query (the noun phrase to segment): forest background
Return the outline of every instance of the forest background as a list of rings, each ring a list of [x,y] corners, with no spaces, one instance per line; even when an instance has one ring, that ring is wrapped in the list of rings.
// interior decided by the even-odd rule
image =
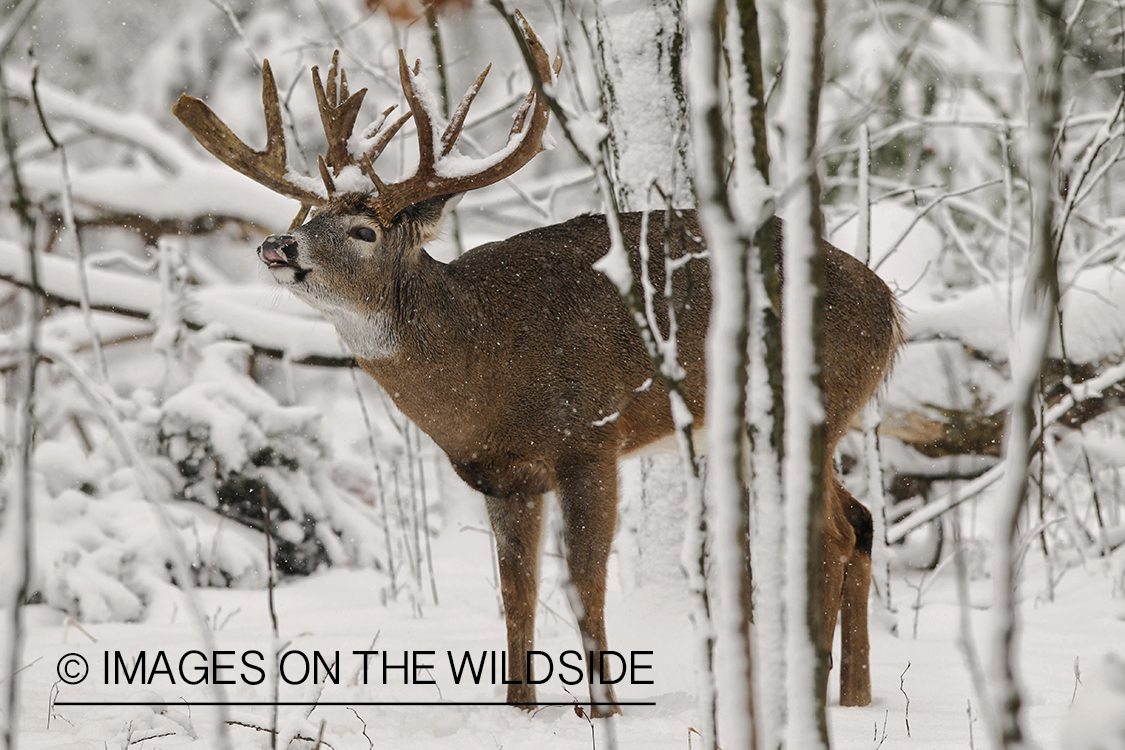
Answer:
[[[658,704],[616,722],[615,734],[565,712],[510,718],[493,708],[424,713],[317,708],[271,718],[263,709],[224,719],[175,709],[183,685],[141,693],[146,707],[58,708],[60,656],[133,644],[182,652],[210,639],[248,644],[387,640],[498,648],[503,630],[481,502],[452,475],[444,458],[350,362],[330,325],[267,281],[252,248],[292,219],[291,203],[235,174],[198,148],[169,111],[181,92],[201,97],[250,144],[263,142],[259,61],[268,57],[278,77],[297,160],[322,150],[308,70],[340,48],[352,82],[370,87],[368,120],[399,97],[397,49],[419,59],[447,101],[454,101],[487,62],[495,68],[467,129],[472,147],[494,145],[527,87],[527,73],[504,19],[491,3],[408,24],[349,0],[55,2],[6,4],[0,16],[3,87],[14,148],[4,157],[0,233],[4,554],[18,549],[20,497],[33,510],[31,575],[23,592],[26,641],[15,703],[22,746],[229,742],[236,746],[317,739],[340,747],[367,747],[375,725],[399,746],[568,746],[597,740],[639,747],[684,747],[706,721],[693,626],[680,554],[691,501],[675,456],[627,461],[610,606],[611,638],[654,651],[657,686],[628,694]],[[846,481],[877,515],[876,577],[872,601],[875,704],[867,709],[829,709],[836,747],[963,747],[984,744],[999,718],[988,658],[994,623],[1018,613],[1022,635],[1015,652],[1029,743],[1065,747],[1123,746],[1122,600],[1125,596],[1125,440],[1120,165],[1125,149],[1125,6],[1083,1],[1028,9],[970,2],[847,2],[828,5],[818,143],[824,235],[869,262],[895,290],[906,313],[908,341],[867,433],[849,437],[838,459]],[[606,206],[606,182],[621,209],[693,203],[690,93],[678,79],[684,21],[673,2],[530,3],[521,9],[551,48],[562,46],[566,62],[558,85],[575,141],[561,137],[515,179],[466,197],[433,254],[445,260],[478,244]],[[1058,50],[1057,106],[1047,168],[1059,297],[1046,365],[1036,372],[1033,448],[1014,543],[997,543],[1021,301],[1033,263],[1036,153],[1029,112],[1041,81],[1028,38]],[[785,4],[762,1],[758,6],[774,185],[790,185],[784,160],[783,74],[789,61]],[[546,570],[541,639],[571,640],[561,572]],[[998,550],[1015,555],[1019,596],[998,614],[993,583]],[[303,694],[301,700],[422,699],[413,689]],[[85,699],[136,698],[135,686],[86,686]],[[280,634],[273,633],[266,610],[279,576]],[[25,365],[32,328],[38,328],[35,380]],[[43,316],[31,319],[30,286],[40,286]],[[386,154],[390,165],[409,164],[408,148]],[[606,181],[588,163],[591,152],[604,158]],[[341,607],[329,628],[317,614]]]

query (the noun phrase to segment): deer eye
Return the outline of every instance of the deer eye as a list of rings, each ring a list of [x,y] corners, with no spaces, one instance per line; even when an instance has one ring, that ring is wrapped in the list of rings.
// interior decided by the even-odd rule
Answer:
[[[348,233],[350,237],[357,239],[364,242],[373,242],[377,240],[377,233],[373,228],[366,226],[357,226],[351,228]]]

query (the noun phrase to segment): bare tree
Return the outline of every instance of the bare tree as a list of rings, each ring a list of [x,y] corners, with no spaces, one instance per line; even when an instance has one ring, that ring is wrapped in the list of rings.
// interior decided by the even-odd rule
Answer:
[[[1054,168],[1057,127],[1061,114],[1061,68],[1065,28],[1061,2],[1037,0],[1021,5],[1024,54],[1028,57],[1029,142],[1029,163],[1031,202],[1030,248],[1024,289],[1010,338],[1013,396],[1006,432],[1004,470],[993,533],[993,583],[995,591],[987,671],[990,692],[993,745],[1004,750],[1029,747],[1023,722],[1021,692],[1017,682],[1014,643],[1016,631],[1017,583],[1015,578],[1018,524],[1028,489],[1030,435],[1035,430],[1038,386],[1058,314],[1059,294],[1056,254],[1059,240],[1055,220],[1056,172]]]
[[[713,309],[708,338],[708,387],[709,475],[708,509],[719,580],[725,611],[717,629],[719,638],[729,641],[729,659],[722,671],[721,689],[732,708],[729,722],[734,734],[722,742],[728,746],[753,747],[756,739],[751,722],[754,712],[749,640],[748,526],[745,518],[749,506],[748,443],[746,436],[746,401],[748,334],[748,290],[746,273],[752,234],[740,226],[726,178],[728,130],[723,117],[723,31],[728,21],[724,2],[698,2],[689,10],[692,41],[689,74],[699,216],[711,250]],[[741,92],[739,114],[747,114],[745,91]],[[749,150],[736,156],[740,164],[752,160]],[[715,739],[705,734],[705,743]]]

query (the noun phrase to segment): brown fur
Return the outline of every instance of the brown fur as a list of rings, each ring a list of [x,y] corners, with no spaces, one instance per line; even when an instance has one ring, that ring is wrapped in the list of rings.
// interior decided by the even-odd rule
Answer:
[[[607,561],[617,521],[617,459],[669,434],[673,428],[667,394],[658,377],[649,391],[635,392],[654,375],[633,324],[611,283],[591,267],[610,246],[604,216],[583,216],[476,248],[447,265],[435,261],[421,249],[439,223],[445,200],[428,201],[401,213],[390,227],[380,226],[359,194],[338,197],[290,238],[269,238],[292,249],[292,266],[276,271],[279,280],[314,305],[377,319],[389,353],[358,359],[361,366],[386,389],[400,409],[441,447],[462,479],[483,493],[497,542],[508,636],[510,703],[534,704],[535,692],[524,673],[525,654],[533,645],[543,493],[556,491],[562,511],[567,564],[583,606],[579,625],[587,650],[606,650],[604,606]],[[828,455],[883,379],[900,340],[897,306],[887,286],[859,262],[825,243],[826,281],[823,316]],[[870,514],[839,484],[830,458],[824,469],[828,485],[824,558],[825,612],[829,641],[839,611],[845,632],[842,666],[842,703],[862,706],[870,701],[866,615],[870,570]],[[674,296],[679,315],[680,359],[687,372],[686,398],[698,425],[705,423],[705,342],[711,302],[708,264],[696,259],[675,277]],[[663,246],[666,238],[673,257],[702,249],[689,238],[702,236],[693,212],[684,212],[665,239],[662,214],[653,215],[648,243],[654,250],[652,278],[663,279]],[[636,275],[640,214],[623,216],[623,229]],[[364,243],[347,235],[356,224],[378,228],[378,241]]]

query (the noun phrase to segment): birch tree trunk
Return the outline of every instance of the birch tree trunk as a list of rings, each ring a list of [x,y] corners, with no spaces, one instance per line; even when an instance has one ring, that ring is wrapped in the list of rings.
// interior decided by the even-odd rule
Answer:
[[[785,406],[785,453],[783,465],[783,484],[787,526],[786,572],[788,696],[787,747],[802,750],[828,747],[826,708],[819,686],[825,684],[828,658],[825,648],[822,587],[824,520],[824,455],[819,313],[823,271],[818,252],[820,231],[819,186],[816,171],[816,144],[820,87],[823,74],[824,0],[787,0],[786,7],[788,51],[783,118],[785,137],[785,166],[793,194],[784,256],[783,319]]]
[[[1015,575],[1018,525],[1028,486],[1030,438],[1034,428],[1038,385],[1058,316],[1059,292],[1056,259],[1055,199],[1057,183],[1053,157],[1057,126],[1061,118],[1061,73],[1063,42],[1066,32],[1061,3],[1054,0],[1027,0],[1021,5],[1023,48],[1029,75],[1029,184],[1032,204],[1030,249],[1025,285],[1010,339],[1013,398],[1006,431],[1004,469],[993,533],[993,579],[995,590],[986,671],[993,724],[991,731],[993,746],[1006,749],[1029,747],[1022,718],[1022,697],[1017,680],[1015,647],[1017,595]]]
[[[690,207],[695,203],[691,184],[690,151],[687,135],[687,102],[680,68],[684,50],[684,36],[681,18],[681,0],[604,0],[596,4],[600,76],[609,136],[610,169],[619,207],[622,211],[639,210],[664,201],[650,195],[651,185],[656,182],[676,207]]]
[[[621,212],[663,207],[667,204],[655,184],[674,208],[694,207],[686,99],[681,68],[685,42],[680,0],[610,0],[595,4],[598,79],[608,133],[605,160],[612,184],[616,206]],[[622,467],[622,526],[635,534],[635,546],[655,564],[637,564],[634,584],[645,585],[660,580],[663,571],[672,570],[678,577],[681,560],[664,538],[670,522],[682,528],[683,510],[689,502],[690,469],[682,455],[668,453],[643,459],[649,466],[643,469],[631,460]],[[670,476],[683,476],[684,482],[661,481]],[[646,508],[646,496],[657,500]]]
[[[713,308],[708,343],[708,408],[709,474],[708,505],[721,607],[716,627],[721,656],[717,668],[724,732],[722,744],[727,747],[755,747],[757,742],[750,645],[749,490],[750,447],[746,431],[749,327],[749,268],[753,235],[768,216],[768,192],[763,172],[765,148],[764,117],[758,116],[759,128],[752,127],[755,111],[762,116],[760,51],[753,2],[734,7],[713,0],[699,0],[690,4],[691,57],[688,61],[699,217],[711,252]],[[735,189],[728,189],[728,144],[734,142]],[[726,125],[724,92],[729,96],[731,126]],[[729,91],[723,86],[729,69]]]

